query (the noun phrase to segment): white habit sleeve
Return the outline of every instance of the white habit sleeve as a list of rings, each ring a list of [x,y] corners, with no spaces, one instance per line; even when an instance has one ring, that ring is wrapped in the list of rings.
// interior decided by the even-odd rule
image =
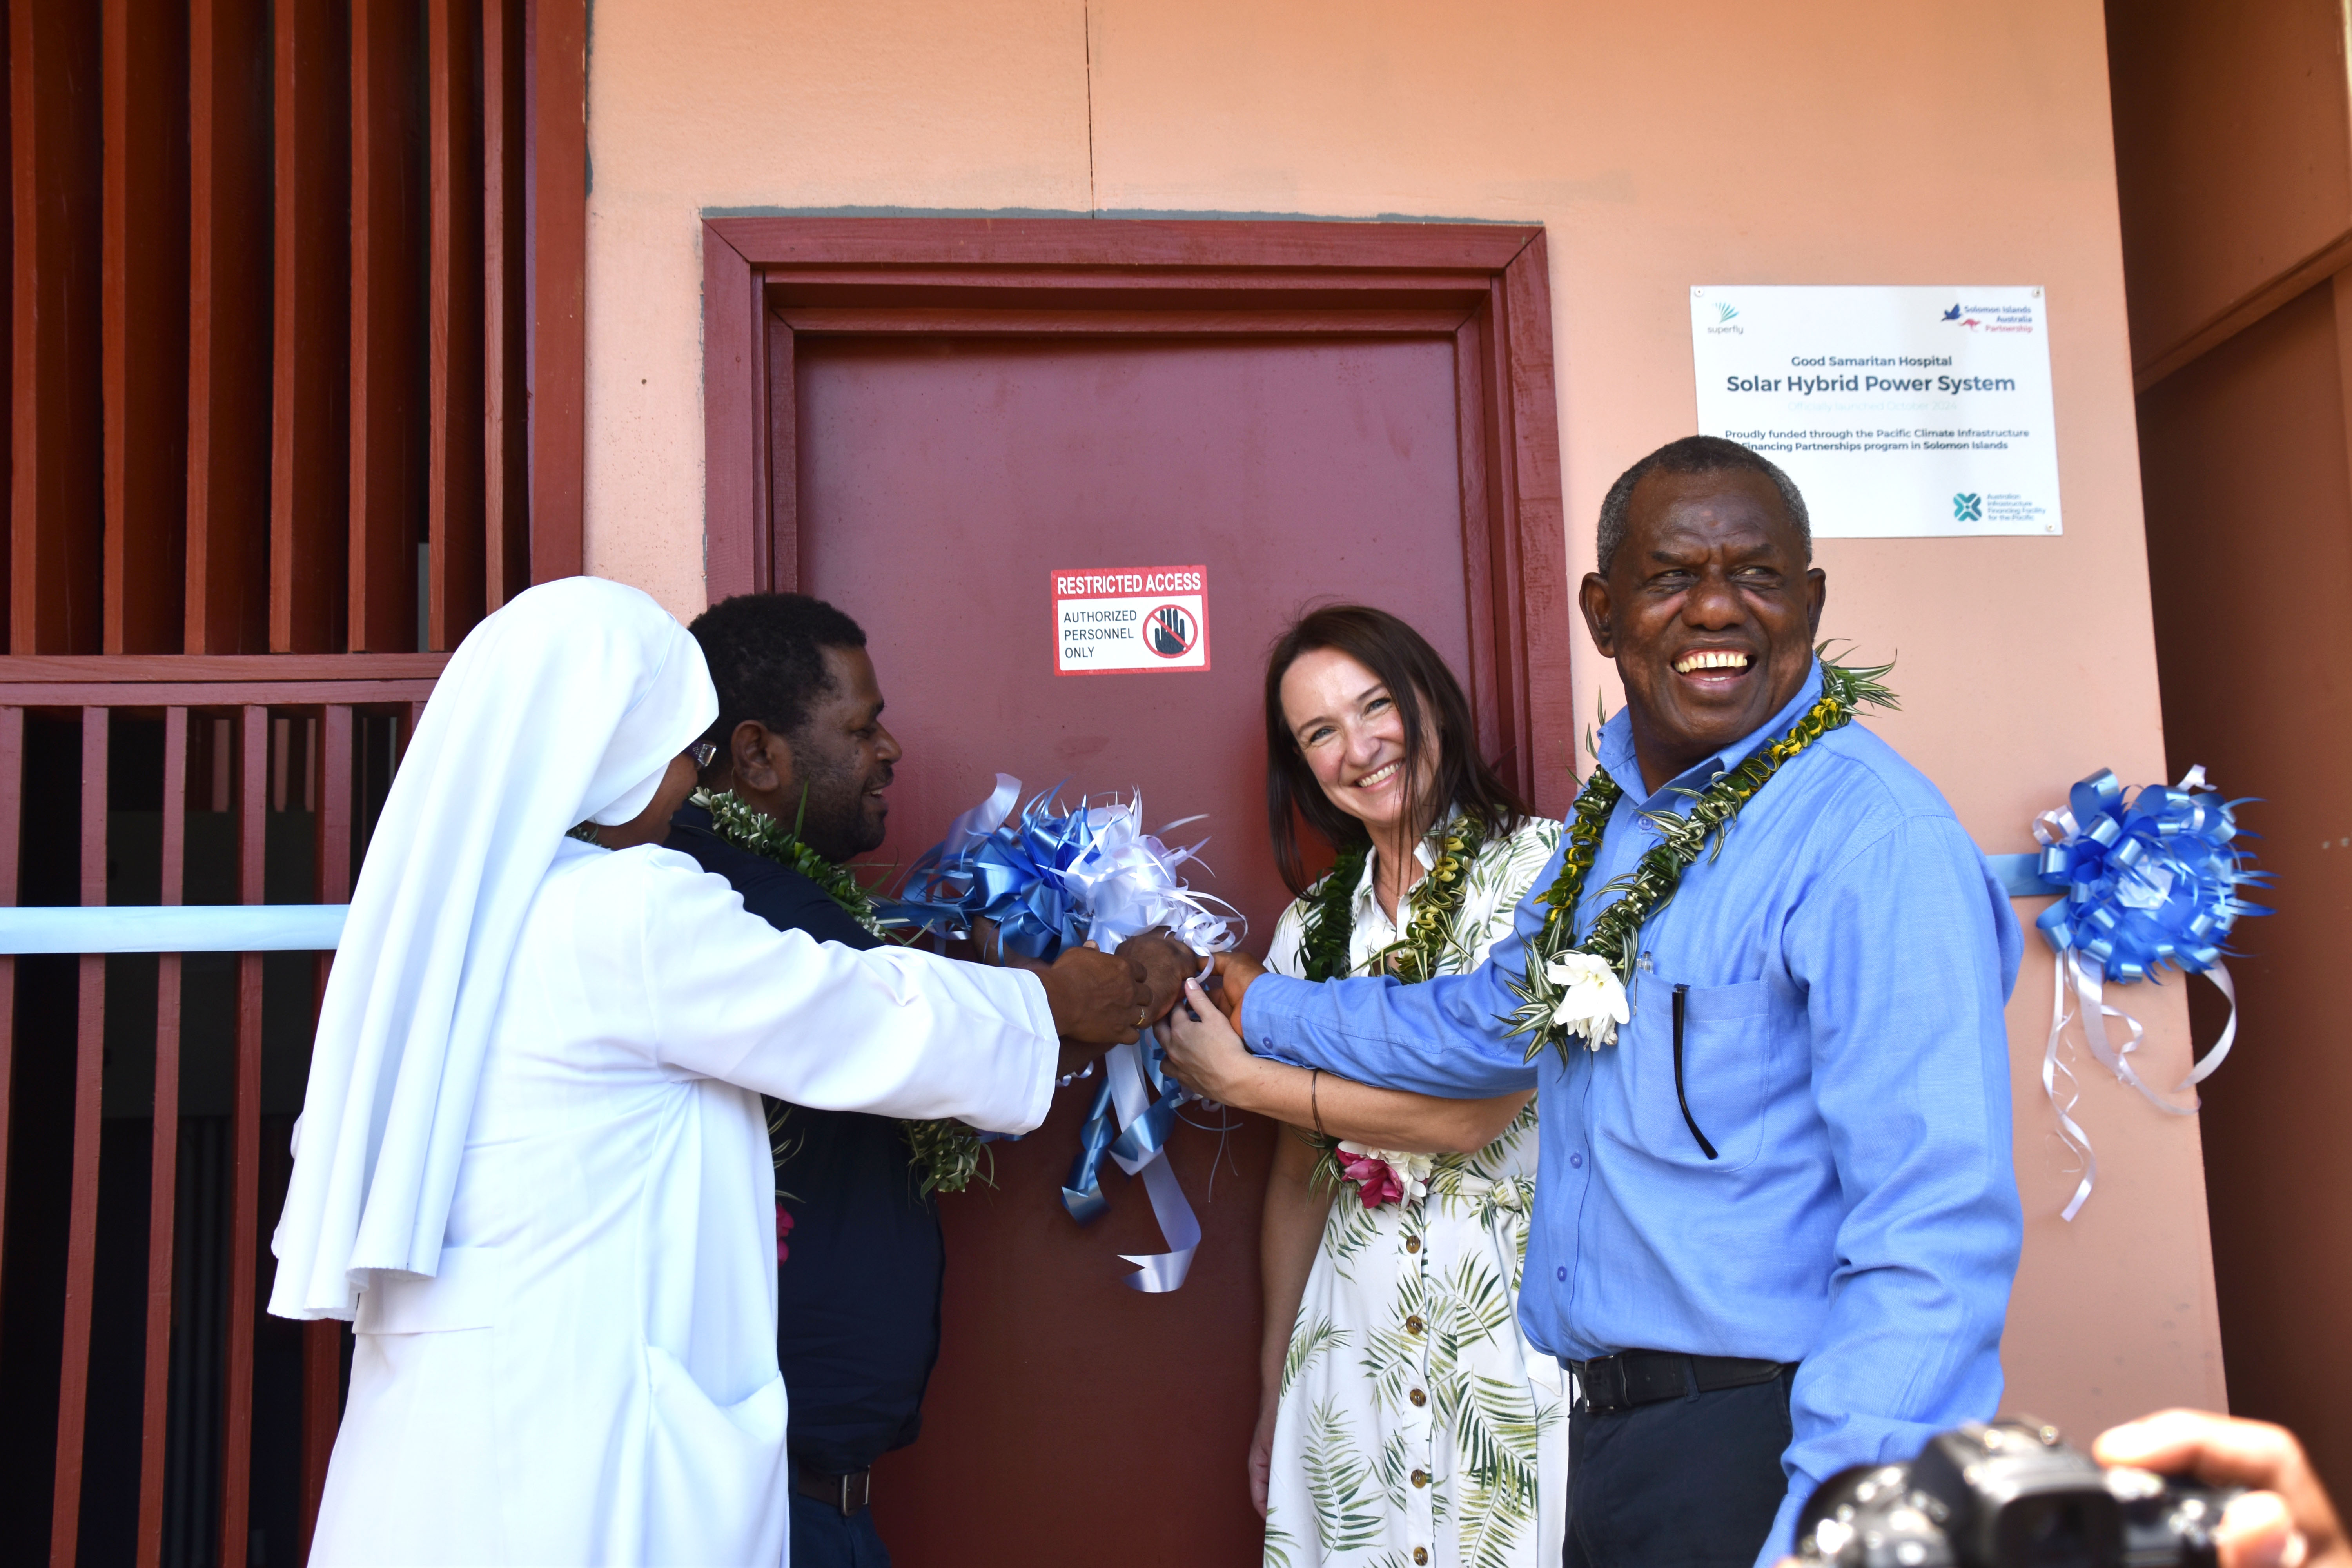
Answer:
[[[673,853],[642,854],[644,897],[637,901],[646,994],[653,1012],[659,1060],[813,1109],[852,1110],[908,1118],[958,1117],[985,1131],[1024,1133],[1040,1124],[1049,1108],[1059,1047],[1043,985],[1033,973],[962,963],[901,947],[862,952],[776,929],[748,912],[726,881]]]

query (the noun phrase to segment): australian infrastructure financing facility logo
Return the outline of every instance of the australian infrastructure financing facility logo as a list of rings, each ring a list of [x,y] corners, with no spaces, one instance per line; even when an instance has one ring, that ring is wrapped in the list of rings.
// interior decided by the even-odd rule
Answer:
[[[1954,521],[1977,522],[1982,521],[1982,501],[1980,493],[1969,492],[1955,493],[1952,499]]]

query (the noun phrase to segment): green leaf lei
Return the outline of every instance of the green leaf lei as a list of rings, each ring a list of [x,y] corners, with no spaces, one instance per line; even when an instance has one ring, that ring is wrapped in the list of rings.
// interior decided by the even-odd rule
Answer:
[[[1893,665],[1846,668],[1823,656],[1822,698],[1786,732],[1698,792],[1681,791],[1694,800],[1688,815],[1652,811],[1642,816],[1659,834],[1659,843],[1643,854],[1633,870],[1603,888],[1620,896],[1598,914],[1581,941],[1573,940],[1575,912],[1622,786],[1597,763],[1576,801],[1561,869],[1540,900],[1548,910],[1543,924],[1528,946],[1525,977],[1509,984],[1522,1004],[1511,1016],[1510,1034],[1529,1036],[1525,1058],[1531,1062],[1549,1043],[1568,1061],[1570,1033],[1553,1018],[1563,988],[1549,976],[1549,964],[1567,952],[1580,952],[1604,959],[1622,982],[1630,980],[1642,925],[1670,900],[1684,873],[1703,853],[1718,854],[1736,816],[1782,765],[1828,732],[1846,725],[1863,707],[1896,708],[1896,698],[1881,681]]]
[[[1368,971],[1386,970],[1406,984],[1432,978],[1445,951],[1457,942],[1456,928],[1467,893],[1469,869],[1486,843],[1487,829],[1475,818],[1463,815],[1431,836],[1438,844],[1438,856],[1413,891],[1411,919],[1402,938],[1367,959]],[[1343,847],[1303,914],[1300,953],[1304,977],[1317,982],[1347,976],[1354,971],[1349,958],[1354,921],[1354,900],[1370,848],[1368,841]],[[1336,1139],[1295,1128],[1294,1132],[1317,1145],[1328,1158],[1318,1160],[1310,1181],[1310,1192],[1318,1194],[1339,1185],[1342,1169]]]
[[[690,799],[709,813],[716,835],[732,846],[790,868],[812,880],[867,931],[880,938],[903,922],[884,921],[875,910],[870,895],[847,868],[836,865],[801,840],[797,822],[792,831],[730,792],[696,791]],[[922,1194],[961,1192],[975,1179],[994,1184],[980,1167],[991,1157],[975,1130],[953,1119],[901,1120],[900,1125],[912,1151]],[[772,1139],[780,1135],[788,1108],[771,1121]]]
[[[1438,842],[1438,853],[1414,894],[1411,919],[1401,939],[1367,960],[1367,970],[1385,969],[1408,984],[1430,979],[1454,936],[1454,928],[1466,896],[1468,869],[1485,846],[1487,829],[1475,819],[1463,815],[1430,837]],[[1345,977],[1353,971],[1348,958],[1352,936],[1354,899],[1370,847],[1369,841],[1343,847],[1303,916],[1300,957],[1305,977],[1316,981]]]

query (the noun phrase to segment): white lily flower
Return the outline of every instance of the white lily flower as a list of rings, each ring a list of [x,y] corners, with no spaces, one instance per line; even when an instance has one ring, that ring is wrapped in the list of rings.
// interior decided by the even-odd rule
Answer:
[[[1630,1006],[1623,985],[1610,964],[1600,956],[1571,950],[1550,960],[1545,974],[1561,991],[1553,1009],[1552,1023],[1583,1037],[1588,1049],[1594,1051],[1615,1041],[1617,1026],[1630,1021]]]

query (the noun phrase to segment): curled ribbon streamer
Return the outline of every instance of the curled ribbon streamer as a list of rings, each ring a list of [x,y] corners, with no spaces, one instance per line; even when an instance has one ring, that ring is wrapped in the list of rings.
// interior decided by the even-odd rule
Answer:
[[[1171,849],[1161,837],[1201,818],[1181,818],[1151,834],[1142,828],[1139,796],[1092,805],[1082,798],[1075,811],[1057,816],[1060,787],[1038,794],[1015,816],[1022,783],[1001,773],[990,795],[954,819],[944,838],[914,862],[900,899],[877,901],[877,911],[944,934],[969,935],[976,920],[994,921],[1004,950],[1045,962],[1089,939],[1107,951],[1141,931],[1163,926],[1198,954],[1224,951],[1238,942],[1244,921],[1228,904],[1189,888],[1177,872],[1207,841]],[[1100,1172],[1105,1156],[1143,1184],[1170,1252],[1126,1257],[1140,1270],[1126,1282],[1138,1290],[1160,1294],[1181,1288],[1201,1238],[1201,1226],[1164,1155],[1179,1108],[1190,1096],[1164,1074],[1157,1044],[1114,1047],[1079,1134],[1079,1150],[1060,1197],[1071,1217],[1086,1225],[1108,1211]]]
[[[2083,1177],[2061,1216],[2070,1223],[2086,1201],[2095,1182],[2097,1164],[2088,1135],[2070,1114],[2080,1095],[2079,1083],[2071,1068],[2060,1059],[2059,1049],[2064,1026],[2074,1015],[2067,1005],[2066,966],[2063,959],[2053,966],[2053,1018],[2042,1069],[2042,1083],[2060,1123],[2062,1142],[2084,1162]],[[2062,1073],[2069,1082],[2069,1093],[2062,1104],[2055,1079]]]
[[[1207,841],[1175,849],[1141,827],[1139,796],[1091,805],[1084,800],[1067,815],[1055,815],[1060,787],[1035,795],[1015,818],[1020,780],[1000,773],[992,795],[956,818],[945,837],[916,860],[900,899],[877,902],[877,910],[947,935],[969,935],[975,920],[993,921],[1005,950],[1045,961],[1091,938],[1107,950],[1141,931],[1162,925],[1198,953],[1229,950],[1240,938],[1241,917],[1221,900],[1192,890],[1176,873]],[[1161,835],[1201,818],[1190,816],[1164,826]]]
[[[1101,1189],[1100,1168],[1106,1155],[1127,1174],[1142,1178],[1157,1220],[1172,1250],[1161,1255],[1121,1255],[1140,1268],[1126,1281],[1131,1288],[1152,1293],[1172,1291],[1181,1286],[1201,1237],[1200,1226],[1165,1158],[1167,1139],[1174,1125],[1176,1110],[1192,1097],[1166,1075],[1157,1045],[1118,1045],[1107,1053],[1105,1082],[1099,1087],[1080,1133],[1080,1152],[1061,1194],[1066,1207],[1082,1225],[1107,1214],[1109,1205]]]
[[[1202,1237],[1201,1227],[1166,1158],[1165,1139],[1176,1107],[1185,1097],[1138,1045],[1119,1045],[1108,1052],[1106,1080],[1098,1089],[1081,1133],[1081,1152],[1062,1194],[1066,1208],[1083,1224],[1098,1217],[1109,1208],[1100,1186],[1100,1164],[1106,1153],[1127,1173],[1142,1179],[1158,1224],[1171,1249],[1163,1254],[1120,1255],[1139,1268],[1124,1282],[1130,1288],[1148,1293],[1167,1293],[1181,1287]],[[1116,1138],[1111,1131],[1114,1106],[1119,1129]]]
[[[2106,986],[2159,978],[2164,966],[2207,976],[2230,1002],[2231,1015],[2217,1043],[2170,1093],[2189,1092],[2221,1064],[2234,1041],[2237,1002],[2221,945],[2239,918],[2272,912],[2238,896],[2238,888],[2269,883],[2270,874],[2248,868],[2249,853],[2235,847],[2234,803],[2203,797],[2215,792],[2198,765],[2173,786],[2144,785],[2128,798],[2112,771],[2104,769],[2072,786],[2067,806],[2035,817],[2042,883],[2065,895],[2035,922],[2057,955],[2052,1024],[2041,1077],[2066,1144],[2084,1160],[2084,1177],[2063,1215],[2071,1222],[2088,1198],[2097,1170],[2088,1137],[2071,1115],[2080,1089],[2061,1101],[2055,1078],[2074,1076],[2058,1058],[2064,1027],[2079,1009],[2084,1038],[2095,1059],[2168,1115],[2189,1115],[2199,1108],[2193,1091],[2188,1105],[2178,1103],[2143,1079],[2128,1059],[2146,1038],[2142,1023],[2106,998]],[[2120,1020],[2129,1037],[2118,1045],[2108,1031],[2107,1019]],[[2066,1005],[2070,990],[2080,1008]]]

